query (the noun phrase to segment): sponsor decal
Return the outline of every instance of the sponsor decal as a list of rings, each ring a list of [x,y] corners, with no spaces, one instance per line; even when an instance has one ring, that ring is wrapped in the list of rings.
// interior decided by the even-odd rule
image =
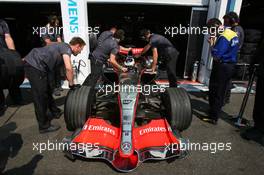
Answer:
[[[131,103],[133,101],[131,100],[123,100],[123,104],[127,105]]]
[[[122,142],[121,149],[126,152],[130,151],[132,147],[131,143],[127,142],[124,142],[123,144]]]
[[[68,0],[68,6],[69,22],[69,28],[71,33],[76,33],[79,31],[78,12],[79,14],[78,10],[78,7],[77,0]]]
[[[129,121],[123,121],[122,124],[125,125],[131,125],[131,122]]]
[[[100,125],[85,125],[83,128],[83,130],[94,131],[100,131],[108,133],[114,136],[116,135],[115,131],[113,129]]]
[[[164,132],[171,131],[171,129],[169,126],[168,128],[162,127],[156,126],[158,127],[150,127],[142,129],[139,131],[139,134],[142,135],[150,133],[160,132]]]
[[[129,116],[125,115],[123,115],[123,120],[127,120],[129,119]],[[125,121],[123,121],[123,122],[124,122]]]

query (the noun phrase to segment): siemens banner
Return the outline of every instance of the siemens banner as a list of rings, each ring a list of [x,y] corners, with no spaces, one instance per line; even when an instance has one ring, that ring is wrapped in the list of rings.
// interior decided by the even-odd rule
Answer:
[[[79,32],[78,27],[78,12],[77,3],[76,1],[78,0],[68,0],[68,7],[69,21],[70,31],[71,33],[75,33]]]
[[[62,0],[60,1],[61,7],[62,21],[63,25],[64,41],[68,44],[72,37],[78,36],[82,38],[86,42],[86,46],[82,52],[82,53],[75,57],[72,54],[72,65],[74,69],[75,81],[75,83],[83,83],[83,82],[90,72],[90,64],[88,60],[89,46],[88,33],[86,30],[88,27],[87,3],[87,2],[83,0]],[[63,87],[68,87],[67,82],[65,82]]]

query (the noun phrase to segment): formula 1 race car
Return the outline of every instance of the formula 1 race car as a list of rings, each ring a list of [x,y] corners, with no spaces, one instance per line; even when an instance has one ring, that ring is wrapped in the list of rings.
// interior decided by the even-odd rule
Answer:
[[[117,171],[128,172],[134,170],[143,162],[147,160],[163,160],[173,158],[182,158],[187,154],[187,150],[181,148],[183,144],[187,144],[187,141],[181,137],[180,132],[187,129],[190,125],[192,120],[192,110],[189,95],[183,88],[163,88],[155,84],[155,80],[156,74],[147,69],[151,64],[151,58],[147,57],[135,58],[136,55],[142,52],[143,48],[133,48],[130,52],[120,51],[118,62],[129,69],[127,73],[119,72],[108,66],[105,68],[103,82],[97,90],[87,86],[83,86],[78,89],[69,91],[65,104],[65,112],[64,117],[68,131],[74,131],[71,137],[65,137],[63,141],[67,145],[66,156],[71,159],[76,159],[78,156],[91,159],[101,159],[109,161]]]

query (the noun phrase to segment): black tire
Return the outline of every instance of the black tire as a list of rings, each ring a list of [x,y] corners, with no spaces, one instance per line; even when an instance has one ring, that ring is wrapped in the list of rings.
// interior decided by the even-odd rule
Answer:
[[[241,49],[241,53],[244,54],[254,54],[255,53],[258,46],[258,44],[256,43],[244,43]]]
[[[261,30],[250,29],[246,29],[245,32],[245,40],[244,38],[245,42],[253,43],[257,43],[260,42],[261,38],[262,38],[262,34]]]
[[[182,131],[187,129],[191,125],[192,117],[192,110],[190,98],[188,94],[184,89],[180,88],[167,88],[163,95],[162,96],[162,101],[166,111],[165,115],[172,128],[177,130],[181,132]]]
[[[71,90],[68,92],[65,104],[64,111],[64,117],[67,129],[70,131],[74,131],[79,128],[82,128],[88,118],[91,114],[93,99],[93,94],[94,96],[93,90],[91,87],[87,86],[83,86],[80,88],[75,90]]]

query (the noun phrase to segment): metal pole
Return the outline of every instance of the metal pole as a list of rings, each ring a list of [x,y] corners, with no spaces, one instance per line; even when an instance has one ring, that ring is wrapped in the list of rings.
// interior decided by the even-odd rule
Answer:
[[[250,77],[246,92],[243,99],[242,104],[240,108],[240,109],[239,113],[237,117],[237,122],[236,120],[235,125],[239,126],[240,127],[246,126],[246,125],[242,123],[243,115],[245,110],[249,95],[250,95],[252,88],[255,77],[257,66],[258,65],[254,65],[253,71],[251,77]]]

